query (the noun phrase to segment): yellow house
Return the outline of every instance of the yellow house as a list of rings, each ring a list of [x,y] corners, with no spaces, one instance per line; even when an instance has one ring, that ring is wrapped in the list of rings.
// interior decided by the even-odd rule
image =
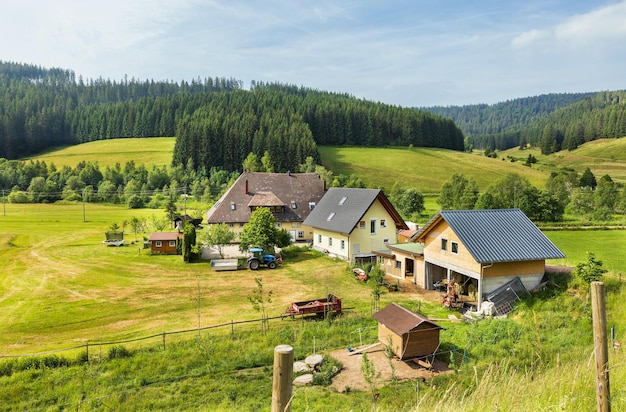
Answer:
[[[402,218],[382,191],[377,189],[341,188],[330,188],[304,222],[304,225],[313,227],[313,247],[331,256],[338,257],[347,261],[359,263],[377,260],[373,250],[382,249],[387,244],[396,242],[397,230],[402,229],[408,229]]]
[[[227,224],[230,230],[239,236],[244,226],[248,222],[253,211],[259,207],[268,207],[275,217],[279,228],[287,230],[290,234],[293,242],[311,242],[313,238],[313,229],[303,224],[304,220],[315,207],[325,193],[325,182],[316,173],[276,173],[244,172],[207,213],[207,225],[213,225],[223,223]]]
[[[423,264],[415,266],[415,283],[427,289],[433,289],[434,284],[443,280],[454,280],[461,294],[476,294],[479,309],[485,296],[518,277],[526,290],[531,290],[539,285],[545,273],[545,260],[566,257],[520,209],[499,209],[497,210],[446,210],[438,212],[417,234],[416,240],[423,244]]]

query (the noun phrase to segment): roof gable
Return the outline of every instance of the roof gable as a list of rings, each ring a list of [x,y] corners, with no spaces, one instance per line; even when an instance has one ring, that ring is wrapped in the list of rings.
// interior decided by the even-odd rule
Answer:
[[[437,213],[420,231],[417,236],[418,241],[423,242],[430,231],[443,220],[448,224],[475,260],[479,263],[512,262],[562,258],[566,257],[520,209],[496,209],[492,210],[443,210]]]
[[[437,329],[443,329],[443,328],[425,317],[417,313],[411,311],[394,303],[392,303],[372,315],[375,319],[397,335],[401,335],[420,329],[428,330]]]
[[[376,200],[380,201],[383,206],[395,223],[396,227],[403,229],[408,229],[402,218],[381,190],[377,189],[345,188],[330,188],[304,222],[307,225],[317,228],[347,234],[351,233],[365,214]]]
[[[251,207],[272,206],[284,206],[283,213],[274,213],[279,222],[302,222],[311,211],[309,203],[317,204],[325,193],[325,183],[316,173],[274,173],[244,172],[227,191],[213,206],[207,213],[207,223],[216,223],[231,222],[248,223],[251,213]]]

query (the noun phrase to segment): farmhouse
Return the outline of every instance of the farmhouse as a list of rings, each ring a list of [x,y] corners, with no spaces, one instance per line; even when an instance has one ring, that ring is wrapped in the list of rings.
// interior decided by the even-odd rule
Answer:
[[[406,359],[417,358],[435,354],[440,345],[440,331],[442,327],[431,321],[421,315],[411,311],[394,303],[392,303],[372,315],[378,322],[378,337],[380,342],[385,345],[391,344],[391,348],[394,354],[400,359]]]
[[[183,234],[179,232],[154,232],[150,234],[149,240],[152,254],[177,254],[177,246],[179,242],[182,242]]]
[[[358,263],[377,260],[373,250],[382,248],[387,244],[396,242],[397,230],[408,228],[402,218],[382,191],[377,189],[339,188],[330,188],[316,207],[303,223],[314,228],[313,248],[345,260]]]
[[[545,260],[566,257],[520,209],[500,209],[496,210],[446,210],[438,212],[417,234],[416,240],[423,244],[423,260],[413,255],[414,283],[431,290],[436,282],[454,280],[457,286],[459,294],[471,294],[475,290],[479,308],[484,296],[518,277],[526,289],[531,290],[538,286],[545,273]],[[404,258],[405,265],[409,258]]]
[[[312,241],[313,237],[312,228],[303,224],[308,215],[316,206],[325,193],[325,182],[316,173],[272,173],[244,172],[240,176],[224,195],[219,199],[207,213],[207,224],[211,225],[226,223],[234,234],[239,235],[255,209],[259,207],[267,207],[274,215],[280,228],[287,230],[291,235],[292,241],[297,242]]]

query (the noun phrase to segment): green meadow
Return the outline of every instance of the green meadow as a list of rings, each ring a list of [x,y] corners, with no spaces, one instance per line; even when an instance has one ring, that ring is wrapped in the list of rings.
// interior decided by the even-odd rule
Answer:
[[[125,138],[101,140],[65,147],[52,149],[29,159],[43,161],[49,164],[53,163],[58,168],[65,166],[75,167],[79,163],[83,161],[99,164],[103,171],[106,166],[115,166],[116,162],[122,165],[133,160],[137,164],[145,164],[147,168],[153,165],[162,166],[170,166],[172,161],[172,155],[175,143],[175,137],[156,137],[154,138]]]
[[[0,358],[0,410],[153,410],[270,411],[273,349],[277,344],[293,344],[297,360],[314,352],[325,353],[376,341],[376,323],[372,318],[372,288],[355,280],[347,264],[307,250],[291,255],[278,270],[214,272],[208,262],[185,264],[180,256],[152,256],[142,245],[149,232],[134,233],[126,226],[124,247],[107,247],[101,243],[111,223],[164,217],[163,209],[130,209],[122,205],[69,203],[63,204],[2,204],[0,218]],[[474,323],[452,323],[439,303],[414,293],[382,293],[380,308],[393,301],[439,321],[446,329],[441,333],[442,359],[455,371],[451,374],[410,382],[373,380],[379,399],[373,404],[371,391],[335,391],[324,376],[316,387],[295,387],[292,410],[461,411],[566,411],[595,410],[595,373],[589,291],[571,276],[554,274],[545,290],[525,300],[511,318]],[[396,181],[413,182],[423,193],[435,193],[454,172],[475,178],[481,189],[497,177],[515,170],[541,188],[550,171],[569,166],[559,158],[590,147],[586,145],[570,153],[539,158],[539,164],[530,168],[516,162],[436,149],[379,148],[320,148],[324,165],[336,174],[353,174],[388,190]],[[626,272],[626,230],[545,230],[546,234],[567,256],[547,264],[573,266],[586,260],[587,252],[593,252],[609,272],[604,277],[607,290],[607,321],[622,342],[626,335],[626,293],[621,278]],[[120,139],[116,141],[93,142],[35,157],[60,166],[94,158],[103,167],[133,160],[137,163],[169,165],[174,139]],[[265,307],[269,317],[279,316],[291,301],[322,297],[331,291],[342,297],[347,309],[342,317],[308,321],[272,319],[265,334],[257,322],[229,327],[228,322],[260,319],[247,298],[255,287],[255,276],[260,276],[265,290],[273,292]],[[623,350],[609,351],[613,410],[626,410],[626,365]],[[596,149],[575,167],[590,167],[613,150]],[[426,197],[427,220],[438,208],[432,196]],[[186,330],[190,332],[168,336],[165,346],[158,334]],[[621,154],[615,153],[616,170],[626,163]],[[228,326],[199,331],[194,330],[220,324]],[[83,348],[87,342],[92,348],[88,355]],[[197,210],[205,210],[209,205],[196,205]],[[103,342],[122,342],[117,344],[98,346]],[[155,339],[137,340],[155,334]]]

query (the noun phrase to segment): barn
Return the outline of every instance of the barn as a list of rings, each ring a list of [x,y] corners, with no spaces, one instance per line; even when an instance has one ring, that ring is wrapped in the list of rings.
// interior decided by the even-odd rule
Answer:
[[[385,345],[391,344],[393,352],[398,358],[403,360],[417,358],[432,355],[438,350],[440,342],[440,331],[444,328],[420,315],[394,303],[389,305],[372,315],[378,322],[378,337],[381,343]]]

